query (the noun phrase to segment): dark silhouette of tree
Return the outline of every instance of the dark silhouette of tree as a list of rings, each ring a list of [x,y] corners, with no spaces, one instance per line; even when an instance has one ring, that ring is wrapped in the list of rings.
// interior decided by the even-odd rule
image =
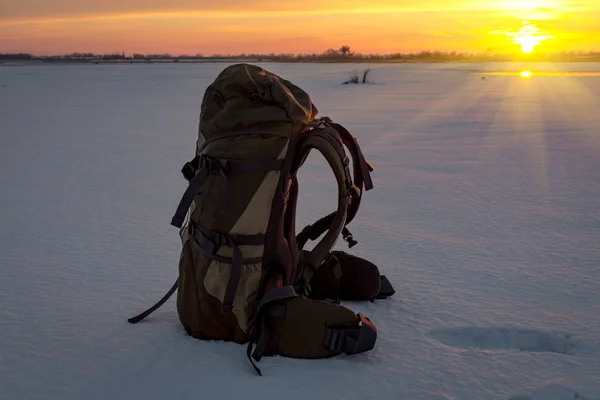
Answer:
[[[345,45],[341,47],[339,51],[343,56],[346,56],[353,55],[350,50],[350,47],[346,45]]]
[[[363,54],[352,52],[349,46],[345,45],[337,49],[331,48],[321,53],[295,54],[288,53],[250,54],[215,54],[208,56],[204,56],[200,53],[193,55],[184,54],[174,55],[168,53],[156,54],[146,54],[134,53],[126,56],[124,52],[108,54],[96,54],[88,52],[77,52],[61,55],[37,56],[27,53],[6,53],[0,54],[0,60],[25,60],[51,62],[71,62],[78,63],[91,62],[95,63],[99,62],[127,61],[150,62],[154,59],[158,59],[168,62],[214,59],[228,59],[260,61],[297,62],[307,61],[312,62],[378,62],[382,61],[405,62],[451,62],[456,61],[465,62],[504,61],[521,59],[522,54],[510,54],[496,53],[493,48],[488,48],[476,54],[457,52],[429,51],[383,54]],[[536,60],[543,61],[600,61],[600,52],[567,51],[552,53],[536,53]]]

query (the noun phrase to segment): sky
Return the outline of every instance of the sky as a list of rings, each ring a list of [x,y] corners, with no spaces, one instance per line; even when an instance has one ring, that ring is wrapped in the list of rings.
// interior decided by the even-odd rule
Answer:
[[[600,50],[600,0],[394,0],[305,0],[301,2],[288,2],[276,0],[172,0],[168,2],[160,0],[1,0],[0,5],[0,52],[25,52],[42,55],[78,52],[113,53],[227,54],[256,53],[320,53],[331,48],[337,49],[344,45],[359,53],[388,53],[430,50],[470,52],[522,52],[585,51]]]

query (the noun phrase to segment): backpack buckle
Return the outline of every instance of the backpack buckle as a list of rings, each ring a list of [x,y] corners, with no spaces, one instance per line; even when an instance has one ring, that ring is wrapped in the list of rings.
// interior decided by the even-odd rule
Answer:
[[[352,174],[350,168],[350,161],[347,155],[346,154],[342,160],[342,163],[344,168],[345,178],[345,182],[346,186],[350,191],[354,185],[352,178]]]
[[[353,183],[349,189],[349,193],[351,197],[359,197],[361,196],[361,192],[359,188]]]
[[[190,161],[185,163],[181,171],[184,177],[187,181],[189,181],[195,176],[198,169],[200,158],[201,157],[197,156],[192,160]]]
[[[355,246],[355,245],[359,243],[355,240],[354,239],[352,234],[345,226],[342,231],[343,240],[347,242],[348,243],[348,247],[351,248]]]

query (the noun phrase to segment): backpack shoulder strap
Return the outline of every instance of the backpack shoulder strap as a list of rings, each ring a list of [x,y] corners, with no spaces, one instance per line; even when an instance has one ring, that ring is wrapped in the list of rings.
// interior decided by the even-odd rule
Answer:
[[[295,266],[300,269],[297,281],[292,281],[289,286],[277,287],[271,289],[264,294],[255,310],[253,319],[249,323],[251,334],[251,339],[248,346],[247,354],[256,371],[260,374],[260,370],[256,366],[252,360],[259,361],[265,350],[267,337],[264,322],[265,312],[275,303],[283,299],[305,296],[310,278],[323,262],[334,246],[345,224],[351,197],[352,181],[349,166],[349,160],[344,151],[342,139],[335,129],[316,123],[310,125],[303,138],[298,144],[291,171],[293,177],[312,149],[319,151],[327,161],[334,174],[338,188],[338,202],[336,211],[332,213],[329,225],[322,232],[328,231],[321,240],[310,252],[304,251],[301,259]],[[257,346],[253,353],[252,347],[255,342]]]
[[[343,140],[337,130],[325,124],[319,124],[309,131],[307,136],[299,146],[298,157],[299,162],[305,159],[308,152],[312,149],[319,151],[325,158],[332,170],[336,179],[338,188],[338,200],[337,209],[328,216],[327,226],[323,227],[319,236],[324,233],[326,234],[317,245],[310,251],[303,251],[304,272],[302,277],[308,281],[313,272],[320,266],[335,244],[346,223],[353,192],[355,191],[350,170],[350,161],[344,150]]]
[[[339,124],[332,122],[329,118],[324,118],[325,124],[336,130],[342,142],[347,148],[352,158],[353,166],[353,183],[351,191],[351,201],[349,205],[346,220],[341,232],[345,240],[349,242],[349,247],[353,247],[356,243],[346,227],[355,217],[359,209],[363,191],[367,191],[373,189],[373,183],[370,174],[375,168],[365,158],[355,137],[350,134],[348,130]],[[334,212],[305,227],[297,236],[297,242],[300,249],[304,247],[309,240],[315,240],[321,236],[331,225],[335,216],[336,212]],[[349,176],[349,169],[347,173]]]

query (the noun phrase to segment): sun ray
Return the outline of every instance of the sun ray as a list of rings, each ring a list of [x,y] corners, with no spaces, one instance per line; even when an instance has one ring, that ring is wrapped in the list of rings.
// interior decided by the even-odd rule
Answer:
[[[460,87],[454,92],[446,94],[435,101],[429,106],[416,113],[409,119],[398,121],[398,125],[392,130],[379,136],[372,144],[376,145],[389,144],[391,140],[398,140],[400,136],[406,138],[419,134],[416,132],[429,122],[433,118],[443,113],[451,117],[449,118],[458,117],[466,110],[468,110],[475,104],[491,89],[498,85],[497,82],[490,82],[490,85],[481,84],[481,80],[475,79]],[[455,100],[460,98],[460,102]]]
[[[482,160],[505,163],[507,154],[502,151],[506,147],[522,149],[528,156],[532,171],[535,176],[535,181],[543,190],[548,191],[547,155],[542,106],[538,93],[539,87],[537,81],[511,76],[504,76],[499,79],[505,86],[505,90],[497,107],[494,119],[485,135],[479,156]],[[518,145],[514,144],[515,140]]]
[[[550,78],[544,81],[545,83],[544,91],[548,93],[547,100],[548,115],[552,116],[555,122],[548,122],[549,128],[557,129],[557,125],[560,127],[565,126],[568,130],[568,134],[577,138],[585,148],[592,148],[600,152],[600,135],[597,128],[600,124],[600,117],[595,110],[600,110],[600,100],[597,94],[592,91],[589,86],[585,85],[586,75],[577,76],[579,75],[572,76],[566,75],[559,78]],[[577,118],[572,117],[577,114]]]

